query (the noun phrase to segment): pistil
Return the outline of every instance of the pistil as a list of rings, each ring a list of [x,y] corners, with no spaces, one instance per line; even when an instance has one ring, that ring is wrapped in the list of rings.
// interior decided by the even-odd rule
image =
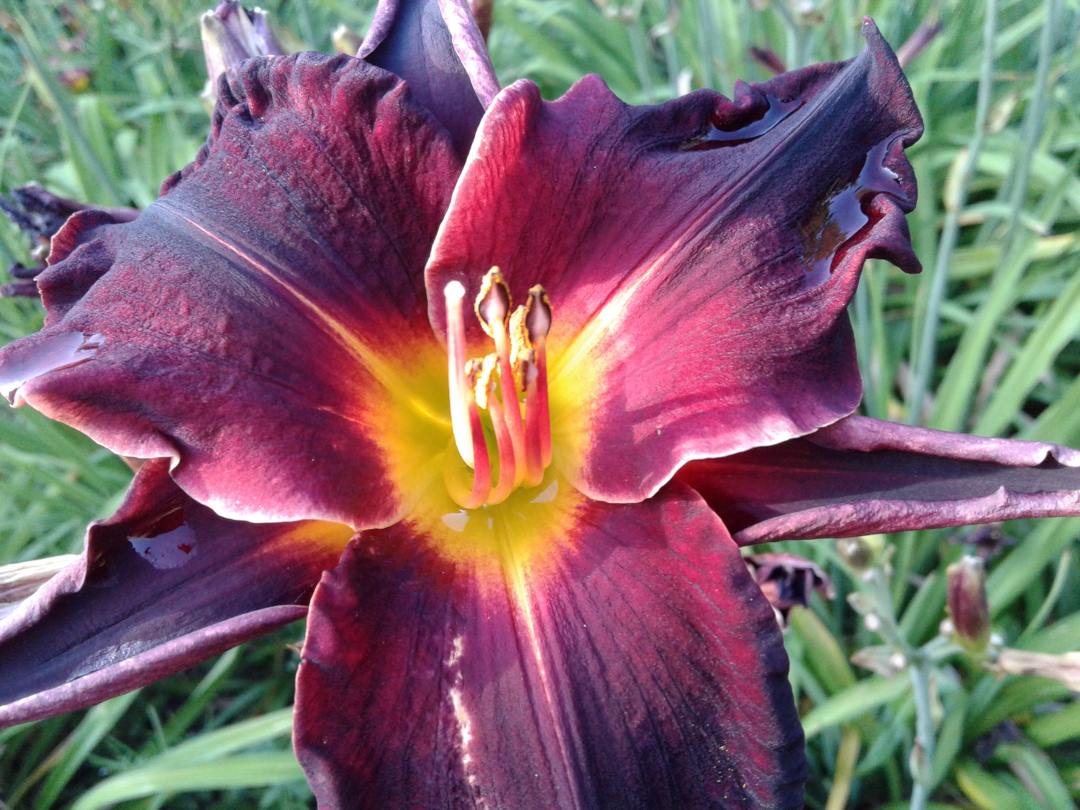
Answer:
[[[458,281],[452,281],[444,288],[447,322],[447,344],[451,421],[456,447],[462,459],[470,467],[474,467],[473,441],[468,406],[468,398],[472,392],[467,393],[466,364],[466,342],[462,303],[465,293],[465,287]]]

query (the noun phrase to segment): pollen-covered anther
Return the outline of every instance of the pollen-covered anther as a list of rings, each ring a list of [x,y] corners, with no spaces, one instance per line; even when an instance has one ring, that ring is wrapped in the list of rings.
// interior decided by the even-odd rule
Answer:
[[[511,310],[512,303],[509,289],[504,280],[498,267],[492,267],[483,277],[480,290],[475,303],[475,312],[485,331],[488,335],[494,338],[497,323],[502,323],[504,330]]]

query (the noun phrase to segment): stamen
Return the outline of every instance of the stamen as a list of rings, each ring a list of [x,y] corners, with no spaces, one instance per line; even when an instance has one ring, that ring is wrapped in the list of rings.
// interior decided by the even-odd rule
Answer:
[[[485,275],[475,306],[477,315],[486,331],[494,340],[499,364],[503,408],[506,424],[511,438],[516,460],[523,460],[526,456],[524,430],[516,383],[510,358],[507,322],[511,307],[510,294],[498,268],[494,267]],[[525,468],[519,462],[515,479],[515,487],[524,480]]]
[[[460,489],[450,474],[446,472],[447,490],[453,500],[465,509],[476,509],[483,505],[491,491],[491,467],[485,440],[482,421],[473,388],[480,365],[477,361],[470,361],[465,371],[466,383],[465,398],[472,443],[471,449],[474,460],[474,472],[471,490],[467,493]]]
[[[486,503],[492,505],[503,502],[514,490],[516,475],[516,461],[512,441],[506,425],[503,408],[494,393],[497,358],[493,355],[488,355],[483,362],[483,367],[477,385],[477,400],[479,405],[489,411],[499,454],[499,476],[497,485],[488,497]]]
[[[546,352],[546,339],[551,327],[553,316],[552,306],[542,286],[536,285],[530,289],[524,320],[529,339],[534,349],[537,374],[536,386],[537,416],[542,462],[545,469],[550,464],[552,457],[548,390]]]
[[[537,366],[532,357],[526,357],[522,363],[522,375],[525,382],[526,394],[526,415],[525,428],[526,450],[526,465],[525,484],[530,487],[537,486],[542,482],[546,466],[542,457],[542,436],[540,428],[540,413],[537,388],[538,376]]]
[[[466,373],[466,349],[465,328],[462,307],[465,289],[461,283],[455,280],[447,284],[444,289],[447,323],[447,339],[448,367],[451,419],[455,443],[460,456],[469,467],[474,467],[473,445],[474,438],[471,432],[469,412]]]
[[[509,291],[498,267],[492,267],[483,277],[480,291],[475,302],[475,312],[485,332],[493,338],[492,323],[499,322],[505,323],[511,308],[511,299]]]

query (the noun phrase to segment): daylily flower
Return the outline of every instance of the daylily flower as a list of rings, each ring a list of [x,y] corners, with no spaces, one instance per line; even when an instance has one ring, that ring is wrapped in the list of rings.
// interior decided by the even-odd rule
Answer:
[[[867,256],[916,270],[903,215],[915,204],[914,176],[902,150],[919,136],[922,124],[892,53],[869,19],[861,56],[738,87],[733,101],[704,90],[658,106],[627,107],[593,76],[550,103],[526,80],[500,91],[465,0],[400,0],[382,3],[357,59],[306,54],[250,60],[226,75],[205,149],[133,223],[101,212],[77,212],[53,240],[48,269],[37,278],[48,313],[45,329],[0,351],[0,383],[10,399],[74,426],[117,453],[144,461],[118,514],[90,527],[85,555],[0,623],[0,723],[17,723],[90,704],[176,670],[308,613],[308,631],[297,681],[295,746],[321,807],[656,808],[801,808],[805,763],[779,627],[740,555],[738,545],[1080,512],[1080,454],[1050,445],[963,437],[852,416],[861,392],[846,307]]]

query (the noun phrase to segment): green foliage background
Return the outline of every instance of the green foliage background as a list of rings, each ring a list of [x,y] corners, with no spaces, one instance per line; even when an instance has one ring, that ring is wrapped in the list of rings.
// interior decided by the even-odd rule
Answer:
[[[637,103],[667,99],[689,88],[711,86],[730,95],[736,79],[763,80],[770,74],[750,58],[748,46],[771,48],[789,67],[852,56],[862,47],[857,24],[869,12],[895,48],[925,23],[940,21],[942,30],[906,68],[928,131],[909,153],[920,184],[920,205],[908,221],[926,273],[914,278],[871,261],[852,307],[866,391],[864,411],[872,416],[982,434],[1016,436],[1080,445],[1080,177],[1080,74],[1077,51],[1080,17],[1077,0],[757,0],[497,0],[491,51],[503,84],[528,76],[553,98],[586,72],[599,72],[625,101]],[[197,25],[206,0],[2,0],[0,16],[0,188],[40,181],[55,193],[104,205],[148,205],[163,178],[193,158],[209,121],[198,97],[205,79]],[[289,748],[290,704],[302,628],[295,625],[180,675],[84,712],[0,731],[0,808],[285,808],[310,807],[313,801]],[[811,772],[806,801],[810,808],[908,806],[916,701],[908,674],[873,675],[848,663],[852,652],[880,643],[844,599],[868,584],[845,570],[829,541],[791,545],[830,571],[839,596],[796,614],[788,640],[794,684],[807,731]],[[1080,702],[1055,680],[995,677],[962,655],[929,667],[936,748],[928,773],[932,807],[1065,810],[1080,796]],[[125,465],[83,437],[30,411],[0,408],[0,563],[80,550],[85,523],[112,513],[130,476]],[[1003,531],[1019,541],[992,561],[989,588],[995,628],[1011,647],[1052,652],[1080,649],[1080,573],[1075,554],[1080,518],[1008,523]],[[893,536],[893,576],[886,585],[903,650],[933,640],[944,615],[944,567],[964,551],[941,530]],[[330,33],[340,22],[364,32],[372,0],[268,0],[267,6],[288,47],[330,51]],[[43,312],[35,301],[0,299],[0,335],[5,342],[38,329]],[[26,261],[27,244],[14,229],[0,224],[0,262]],[[68,70],[88,69],[87,86],[70,86]]]

